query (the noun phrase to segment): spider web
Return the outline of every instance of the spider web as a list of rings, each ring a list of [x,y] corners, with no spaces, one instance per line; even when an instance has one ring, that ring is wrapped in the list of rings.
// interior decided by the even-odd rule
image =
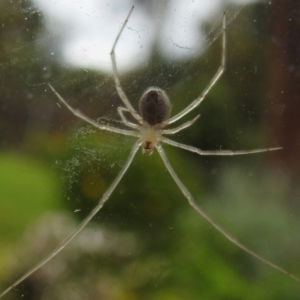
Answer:
[[[50,81],[60,94],[75,108],[79,109],[94,120],[122,127],[116,108],[122,104],[116,92],[111,74],[110,47],[133,1],[123,1],[116,6],[110,1],[104,1],[104,6],[92,6],[92,2],[69,1],[93,25],[96,33],[92,38],[86,33],[86,44],[79,43],[77,37],[87,25],[73,26],[77,17],[68,18],[66,9],[61,9],[52,16],[38,1],[17,1],[10,7],[0,4],[1,43],[0,98],[2,110],[0,128],[3,135],[1,143],[3,149],[20,153],[36,160],[46,161],[48,167],[57,171],[57,180],[64,183],[65,190],[61,194],[67,210],[80,219],[87,214],[118,172],[126,159],[134,139],[94,130],[72,116],[57,100],[45,84]],[[201,265],[201,276],[207,273],[216,281],[223,269],[232,282],[240,282],[243,288],[242,277],[258,273],[259,269],[249,257],[246,263],[240,258],[241,277],[235,278],[226,267],[226,263],[237,268],[232,262],[235,256],[242,256],[236,249],[222,243],[220,237],[209,231],[209,225],[193,217],[194,213],[178,196],[179,192],[173,182],[168,178],[160,161],[154,155],[148,161],[139,153],[109,203],[108,213],[99,217],[90,229],[91,233],[97,230],[97,224],[115,226],[108,234],[112,237],[137,219],[141,222],[135,227],[141,231],[133,238],[139,250],[142,238],[148,238],[142,257],[138,253],[126,253],[129,263],[118,267],[118,275],[97,277],[103,270],[103,257],[96,263],[90,260],[90,253],[79,262],[69,259],[80,267],[89,266],[85,277],[73,281],[65,276],[64,284],[50,282],[61,288],[53,298],[78,299],[78,295],[69,296],[75,285],[84,299],[84,283],[90,281],[86,286],[106,291],[111,286],[126,290],[129,286],[142,290],[163,292],[164,277],[170,274],[178,275],[186,262],[183,258],[195,259],[194,266],[200,266],[199,257],[206,257],[206,251],[215,255],[213,260]],[[214,1],[218,4],[210,13],[201,19],[188,9],[198,1],[159,1],[166,6],[157,6],[158,1],[135,1],[135,10],[116,50],[117,60],[120,69],[122,86],[135,107],[142,92],[151,85],[158,85],[167,90],[172,88],[171,99],[175,98],[174,111],[187,105],[194,97],[189,84],[195,79],[203,80],[196,89],[199,94],[219,64],[220,40],[222,13],[226,10],[229,36],[236,27],[240,26],[242,17],[252,6],[231,1]],[[294,261],[298,261],[297,222],[285,212],[283,219],[280,213],[284,207],[272,206],[272,202],[278,196],[278,201],[291,196],[284,192],[287,185],[282,178],[274,180],[267,173],[264,178],[270,178],[268,185],[252,179],[258,174],[248,172],[249,166],[244,169],[237,167],[238,159],[229,161],[235,168],[222,172],[223,162],[212,166],[209,158],[202,160],[178,153],[166,147],[170,160],[193,194],[203,202],[207,201],[205,191],[213,184],[206,177],[222,181],[208,198],[209,206],[217,218],[237,232],[243,239],[256,247],[262,246],[269,257],[277,261],[278,257],[295,257]],[[184,139],[195,134],[195,144],[204,136],[213,141],[208,145],[214,149],[221,148],[224,131],[215,130],[213,119],[221,118],[225,110],[226,120],[224,127],[238,141],[247,136],[261,146],[255,135],[241,126],[234,129],[227,124],[236,123],[224,103],[222,83],[219,102],[209,102],[208,106],[212,107],[211,114],[203,113],[209,124],[204,124],[210,134],[200,135],[197,130],[180,133],[179,138]],[[232,87],[228,95],[237,89],[247,71],[238,73],[237,85]],[[197,25],[193,35],[187,35],[189,18]],[[236,43],[228,45],[228,51],[239,57]],[[46,285],[47,277],[42,285],[34,275],[30,281],[34,287]],[[114,14],[113,22],[101,26],[100,19],[109,17]],[[203,69],[195,69],[195,61],[204,57]],[[120,285],[120,269],[124,278],[136,279],[138,283],[125,281]],[[169,249],[178,249],[178,256],[168,262],[167,257],[174,253]],[[47,1],[53,8],[59,8],[62,1]],[[6,286],[10,280],[5,269],[1,274]],[[287,289],[298,296],[296,288],[286,283]],[[259,206],[260,197],[268,200],[263,208]],[[267,285],[267,294],[274,290],[274,284]],[[110,25],[115,34],[104,34]],[[185,226],[186,237],[182,238],[180,231]],[[182,286],[187,293],[194,289],[188,286]],[[107,265],[115,260],[108,254]],[[99,57],[104,60],[103,67],[99,67]],[[184,281],[180,281],[176,282],[176,291]],[[172,16],[169,28],[166,15]],[[196,278],[195,288],[199,286],[200,279]],[[39,299],[47,299],[47,291]],[[103,53],[99,51],[98,42],[102,45]],[[90,239],[97,239],[97,235],[90,234]],[[219,258],[226,254],[227,262]],[[247,104],[241,111],[249,111]],[[260,208],[259,214],[255,215],[256,207]],[[278,186],[283,196],[274,189]],[[89,275],[94,265],[92,280]],[[255,115],[251,116],[251,122],[255,122]],[[291,226],[295,230],[290,238]],[[61,272],[67,275],[73,273],[69,271]],[[114,210],[114,204],[122,209]],[[259,243],[253,238],[259,235]],[[248,34],[246,25],[243,34]],[[211,69],[211,74],[206,74],[207,69]],[[154,251],[163,248],[163,253]],[[275,282],[271,279],[260,282]],[[225,282],[218,282],[219,286],[223,286]],[[181,221],[175,222],[174,215]],[[12,271],[14,277],[19,271]],[[253,221],[257,224],[254,232]],[[231,297],[222,295],[215,298]]]

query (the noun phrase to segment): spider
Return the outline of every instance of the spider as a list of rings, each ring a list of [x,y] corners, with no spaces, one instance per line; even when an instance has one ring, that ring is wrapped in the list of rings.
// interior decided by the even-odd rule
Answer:
[[[241,249],[260,260],[264,263],[281,272],[299,282],[299,278],[245,246],[210,217],[198,204],[175,172],[168,159],[161,145],[163,143],[192,152],[202,155],[225,156],[244,155],[279,150],[283,147],[278,147],[236,151],[224,150],[203,151],[195,147],[177,142],[163,136],[175,134],[191,126],[199,118],[199,114],[193,119],[174,128],[170,129],[163,129],[167,126],[176,122],[193,110],[198,107],[208,93],[220,78],[224,72],[226,59],[226,13],[223,14],[222,31],[222,37],[221,62],[217,71],[205,89],[196,99],[180,112],[174,116],[170,117],[172,105],[165,91],[157,87],[150,87],[144,92],[139,101],[139,113],[134,109],[122,88],[118,74],[115,53],[116,46],[134,8],[134,5],[130,10],[114,41],[110,55],[112,63],[115,86],[119,96],[125,106],[117,109],[123,124],[134,130],[125,130],[108,125],[100,124],[86,116],[79,111],[71,107],[59,93],[54,88],[49,82],[48,85],[58,99],[72,114],[98,129],[138,138],[133,146],[124,166],[103,195],[96,206],[71,234],[65,238],[59,246],[40,262],[23,275],[19,279],[0,294],[0,298],[53,258],[71,242],[99,211],[111,195],[125,174],[132,162],[136,153],[141,146],[144,155],[151,155],[156,148],[166,168],[178,187],[193,209],[199,214],[227,239]],[[126,120],[125,113],[131,114],[136,121],[136,124]]]

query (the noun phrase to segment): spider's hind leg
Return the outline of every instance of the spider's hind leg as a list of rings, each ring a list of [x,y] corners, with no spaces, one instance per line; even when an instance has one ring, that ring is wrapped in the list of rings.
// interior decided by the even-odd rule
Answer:
[[[162,131],[162,134],[171,134],[169,135],[174,134],[180,132],[180,131],[185,129],[189,127],[195,123],[196,121],[200,116],[200,114],[198,115],[193,119],[182,124],[177,127],[170,129],[166,129]],[[166,125],[168,125],[168,123],[166,120]]]
[[[171,124],[175,122],[180,119],[194,109],[199,106],[209,92],[212,88],[217,82],[225,71],[226,59],[226,13],[224,12],[222,25],[222,29],[221,56],[220,65],[217,71],[209,83],[203,91],[196,99],[180,112],[168,120],[168,123]]]
[[[104,130],[121,134],[129,136],[139,137],[139,134],[136,132],[117,128],[107,124],[100,124],[98,123],[86,116],[77,109],[75,109],[70,105],[66,102],[66,101],[54,88],[49,82],[48,85],[53,92],[59,100],[73,115],[77,117],[96,128],[102,130]]]
[[[120,98],[123,102],[124,103],[128,110],[132,115],[138,122],[141,122],[142,118],[141,117],[136,111],[131,104],[124,91],[121,85],[118,72],[117,67],[115,52],[115,48],[123,31],[125,27],[134,8],[134,6],[132,6],[115,40],[110,54],[112,63],[113,71],[113,75],[117,92]]]
[[[130,110],[126,108],[122,107],[118,107],[117,110],[121,118],[123,123],[128,127],[135,129],[138,129],[139,127],[139,125],[133,123],[127,120],[124,114],[124,112],[131,113],[133,116],[133,112]]]

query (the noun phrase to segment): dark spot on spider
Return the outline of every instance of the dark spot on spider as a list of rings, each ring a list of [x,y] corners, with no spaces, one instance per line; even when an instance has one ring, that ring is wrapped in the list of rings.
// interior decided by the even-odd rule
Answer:
[[[143,148],[147,149],[151,149],[150,145],[151,147],[151,142],[146,141],[145,143],[145,147]]]
[[[157,103],[158,101],[158,92],[154,90],[152,90],[148,92],[146,96],[146,101],[148,102]]]

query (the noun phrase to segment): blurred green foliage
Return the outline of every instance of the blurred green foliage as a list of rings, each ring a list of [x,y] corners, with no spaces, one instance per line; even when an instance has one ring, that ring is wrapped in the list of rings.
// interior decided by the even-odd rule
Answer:
[[[19,155],[11,153],[1,153],[0,158],[0,196],[1,200],[0,223],[0,232],[1,238],[14,238],[21,233],[31,220],[35,218],[45,211],[54,210],[60,207],[60,183],[54,176],[53,172],[49,171],[47,167],[39,162],[35,162]],[[29,216],[27,213],[28,209],[30,212]]]

